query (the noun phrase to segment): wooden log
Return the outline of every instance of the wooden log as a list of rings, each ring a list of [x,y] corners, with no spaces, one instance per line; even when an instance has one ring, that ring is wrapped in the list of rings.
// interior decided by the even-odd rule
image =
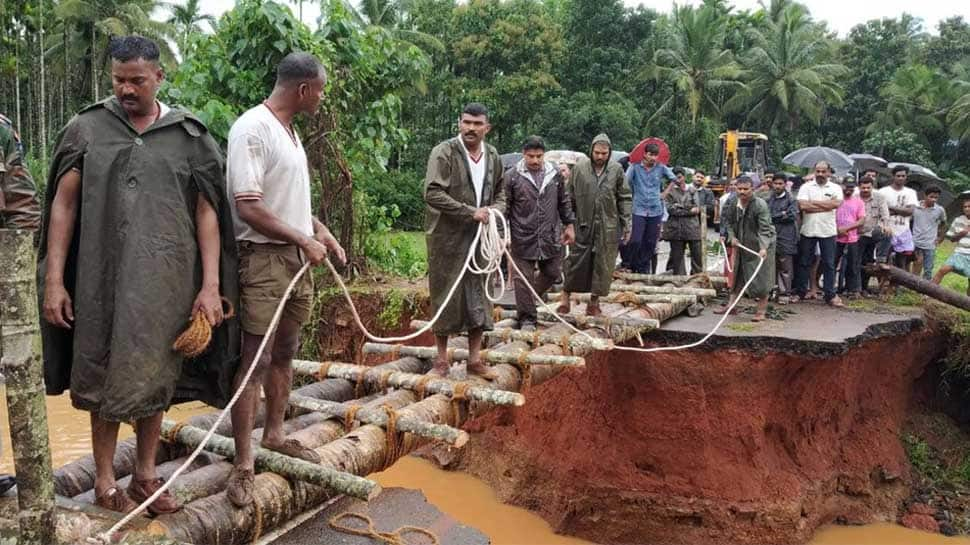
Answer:
[[[867,266],[866,270],[869,274],[888,279],[895,284],[900,285],[944,303],[966,311],[970,311],[970,298],[963,294],[946,288],[892,265],[882,263]]]
[[[514,354],[492,350],[481,350],[481,356],[483,360],[493,363],[512,363],[519,362],[531,365],[547,365],[584,366],[585,362],[582,357],[557,355],[537,354],[530,354],[525,350],[518,354]],[[437,351],[435,347],[415,347],[368,342],[364,344],[363,353],[379,354],[394,353],[428,359],[437,358]],[[451,361],[458,361],[467,360],[469,351],[462,349],[449,349],[448,355]]]
[[[558,316],[568,323],[578,328],[597,327],[608,331],[611,340],[615,340],[619,335],[613,333],[618,328],[631,329],[641,333],[660,327],[660,322],[653,319],[638,318],[630,316],[591,316],[572,314]],[[539,309],[538,314],[539,321],[558,323],[557,317],[551,312]],[[502,310],[496,314],[503,318],[514,318],[517,312],[513,310]]]
[[[73,497],[93,489],[95,477],[95,464],[91,454],[62,466],[54,472],[55,491],[58,495]],[[333,401],[343,401],[355,398],[355,384],[342,379],[332,379],[318,382],[299,388],[295,392],[308,397]],[[116,477],[121,478],[131,474],[134,470],[136,454],[134,437],[118,442],[113,462]],[[392,369],[410,372],[423,372],[431,367],[427,361],[416,358],[403,358],[374,367],[374,369]],[[186,455],[188,451],[184,447],[163,442],[160,446],[156,458],[156,463],[160,464]],[[189,418],[188,423],[199,428],[207,429],[216,421],[217,412]],[[230,438],[232,433],[231,419],[225,418],[216,433]],[[255,420],[255,428],[261,432],[264,415],[264,406],[260,403]]]
[[[689,305],[697,302],[697,297],[692,295],[674,295],[632,294],[625,292],[610,292],[609,295],[599,298],[600,303],[634,304],[641,305],[651,303],[661,303],[676,304],[685,302]],[[587,293],[574,293],[570,295],[573,301],[584,302],[589,302],[591,298],[591,294]],[[549,294],[546,299],[551,302],[555,302],[559,300],[558,296]]]
[[[727,289],[727,277],[718,275],[699,274],[697,275],[664,275],[642,274],[621,272],[617,272],[613,274],[615,278],[630,281],[643,282],[649,285],[660,286],[671,284],[675,286],[698,285],[703,287],[709,282],[711,287],[718,289]]]
[[[411,433],[421,437],[444,442],[459,448],[465,445],[469,438],[468,433],[446,425],[438,424],[402,417],[396,421],[396,426],[399,431]],[[313,399],[293,394],[289,397],[292,405],[344,419],[350,414],[351,408],[346,404]],[[387,414],[383,411],[369,410],[359,410],[354,415],[354,421],[366,424],[371,424],[386,427],[388,420]]]
[[[496,324],[495,329],[484,332],[485,338],[508,342],[513,340],[526,342],[535,348],[543,344],[551,344],[568,345],[571,355],[582,355],[595,350],[611,350],[613,346],[611,339],[591,338],[582,334],[572,333],[556,336],[544,331],[537,330],[532,332],[527,332],[511,327],[500,327]],[[428,322],[420,320],[413,320],[409,326],[413,329],[418,329],[425,326]]]
[[[54,520],[55,498],[47,419],[38,305],[35,282],[36,264],[33,242],[35,235],[34,231],[0,229],[0,363],[6,384],[6,394],[14,468],[17,480],[19,543],[29,545],[46,545],[54,542]]]
[[[717,291],[712,289],[688,286],[678,287],[674,287],[647,285],[640,283],[625,283],[614,282],[611,286],[611,292],[632,292],[640,294],[655,295],[686,295],[695,296],[699,298],[712,298],[717,296]]]
[[[255,463],[261,470],[270,471],[286,477],[326,487],[336,492],[364,500],[371,499],[380,493],[380,487],[377,483],[350,473],[335,470],[330,467],[322,466],[260,447],[255,447],[254,452]],[[192,426],[178,424],[170,420],[164,420],[162,424],[162,434],[175,442],[194,448],[203,440],[206,430]],[[205,450],[226,457],[232,457],[235,453],[233,440],[215,434],[206,445]]]
[[[300,360],[294,360],[293,367],[295,373],[315,376],[322,370],[326,370],[327,376],[344,379],[355,382],[363,375],[364,382],[373,391],[386,386],[416,391],[423,386],[423,391],[429,393],[439,393],[452,396],[456,382],[442,378],[431,378],[427,375],[401,372],[394,372],[385,376],[386,369],[382,367],[369,367],[350,364],[329,362],[323,363]],[[522,406],[526,400],[518,393],[487,388],[471,387],[465,393],[466,397],[498,405],[509,405]]]

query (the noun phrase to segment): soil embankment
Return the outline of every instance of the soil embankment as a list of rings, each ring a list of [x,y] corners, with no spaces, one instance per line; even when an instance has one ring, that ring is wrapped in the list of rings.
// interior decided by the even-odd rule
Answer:
[[[570,371],[527,392],[528,404],[514,411],[495,411],[470,424],[476,434],[455,465],[480,477],[494,487],[502,500],[539,512],[559,532],[606,544],[645,543],[803,543],[821,525],[836,521],[859,523],[893,520],[908,492],[909,466],[900,438],[916,381],[941,350],[940,336],[910,317],[890,317],[839,343],[783,343],[757,335],[721,336],[703,350],[641,354],[617,351],[588,356],[585,370]]]

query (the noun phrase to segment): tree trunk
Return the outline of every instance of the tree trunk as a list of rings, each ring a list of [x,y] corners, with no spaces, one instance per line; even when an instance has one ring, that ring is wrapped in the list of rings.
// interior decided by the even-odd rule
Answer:
[[[610,292],[607,296],[598,298],[601,303],[633,304],[638,305],[653,303],[666,303],[671,304],[684,303],[693,304],[697,302],[697,297],[692,295],[639,295],[626,292]],[[573,301],[585,302],[589,302],[591,298],[590,293],[572,293],[571,297]],[[555,302],[559,300],[559,296],[554,294],[547,294],[547,300],[551,302]]]
[[[481,350],[481,356],[482,360],[493,363],[522,363],[532,365],[585,366],[583,358],[575,356],[551,355],[523,350],[522,353],[514,354],[507,351],[487,350]],[[432,359],[437,357],[437,351],[435,347],[416,347],[368,342],[364,344],[363,352],[373,354],[385,354],[390,353],[418,357],[424,359]],[[464,349],[449,349],[448,353],[449,361],[457,361],[468,360],[468,351]]]
[[[43,12],[44,0],[39,1],[39,33],[38,37],[39,43],[40,69],[40,98],[39,103],[40,107],[39,116],[40,158],[43,165],[47,165],[47,137],[46,114],[47,110],[46,77],[46,73],[44,43],[44,14]]]
[[[54,492],[48,431],[38,310],[34,277],[35,273],[34,231],[0,229],[0,359],[6,383],[6,393],[14,467],[17,479],[19,535],[19,543],[27,545],[46,545],[54,542]]]
[[[866,269],[870,274],[883,278],[887,277],[895,284],[903,286],[947,304],[963,310],[970,311],[970,297],[926,280],[894,266],[886,264],[868,265]]]
[[[548,332],[548,330],[538,330],[531,332],[527,332],[507,327],[496,327],[492,330],[483,332],[487,339],[506,341],[520,341],[528,343],[534,348],[546,344],[555,344],[563,347],[564,351],[572,355],[583,355],[596,350],[612,350],[613,344],[610,339],[595,338],[591,339],[584,335],[572,332],[557,336]],[[429,322],[418,320],[413,320],[410,325],[412,329],[418,329],[425,326]]]
[[[677,286],[694,285],[700,287],[705,287],[709,286],[718,289],[727,289],[727,277],[716,275],[701,274],[695,275],[661,275],[618,272],[613,276],[618,279],[636,282],[642,282],[649,285],[660,286],[670,284]]]
[[[568,323],[578,328],[596,327],[605,330],[615,345],[621,343],[638,335],[660,327],[659,320],[653,319],[635,318],[627,315],[619,316],[599,316],[593,317],[574,314],[558,315]],[[557,316],[549,312],[539,310],[538,317],[539,321],[558,323]],[[517,312],[513,310],[503,310],[497,316],[503,319],[513,319],[517,317]]]

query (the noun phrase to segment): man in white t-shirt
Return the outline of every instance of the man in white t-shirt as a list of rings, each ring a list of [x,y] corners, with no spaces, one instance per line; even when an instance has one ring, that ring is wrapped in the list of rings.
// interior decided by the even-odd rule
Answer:
[[[836,293],[835,261],[837,228],[836,219],[836,211],[843,201],[842,190],[840,186],[830,181],[831,168],[827,162],[819,161],[814,168],[814,180],[804,182],[798,192],[797,199],[802,216],[798,249],[798,264],[794,280],[793,292],[798,299],[804,299],[808,289],[810,273],[817,246],[820,256],[820,263],[823,273],[823,290],[825,302],[833,306],[842,307],[843,303]]]
[[[243,331],[242,360],[236,379],[237,387],[267,333],[273,315],[291,280],[306,261],[318,266],[332,252],[341,263],[345,260],[343,249],[327,228],[311,212],[309,171],[303,146],[291,123],[297,113],[313,114],[318,108],[326,81],[326,73],[320,61],[308,53],[296,52],[286,56],[278,65],[276,85],[268,99],[243,114],[231,127],[228,145],[227,180],[240,254],[240,318]],[[320,458],[313,450],[285,436],[282,427],[292,380],[292,359],[298,347],[300,327],[309,317],[312,304],[313,288],[311,274],[304,274],[285,306],[278,325],[232,413],[236,454],[227,489],[227,498],[239,508],[253,502],[254,464],[251,436],[261,385],[266,395],[265,421],[260,446],[319,464]]]
[[[914,189],[906,187],[909,170],[907,166],[897,164],[892,170],[892,178],[891,185],[879,189],[878,193],[884,197],[888,204],[890,215],[890,223],[892,239],[892,248],[894,253],[893,262],[898,267],[908,270],[912,262],[915,247],[910,227],[910,221],[914,210],[919,203],[918,195]]]

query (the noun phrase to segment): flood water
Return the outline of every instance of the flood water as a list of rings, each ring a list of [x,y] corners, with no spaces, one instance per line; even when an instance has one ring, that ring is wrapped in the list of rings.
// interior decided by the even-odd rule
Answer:
[[[422,490],[430,502],[455,519],[488,535],[493,545],[583,545],[591,542],[554,534],[547,522],[529,511],[500,503],[487,484],[467,474],[444,471],[421,459],[406,457],[386,471],[372,476],[385,487],[402,487]],[[877,524],[863,527],[827,527],[818,532],[810,545],[970,545],[970,538],[952,538],[910,530],[891,524]],[[91,452],[87,414],[73,410],[67,394],[49,398],[47,403],[53,463],[57,467]],[[0,473],[13,473],[6,402],[0,404],[0,421],[3,451],[0,455]],[[212,410],[200,403],[178,405],[169,411],[168,418],[178,421]],[[130,427],[122,424],[120,436],[124,438],[133,435]]]

